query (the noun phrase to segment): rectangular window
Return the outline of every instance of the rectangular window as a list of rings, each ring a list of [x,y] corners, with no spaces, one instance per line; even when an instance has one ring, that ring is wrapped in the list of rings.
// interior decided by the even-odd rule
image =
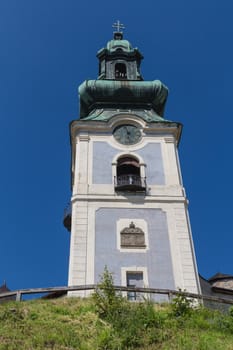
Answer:
[[[128,272],[126,273],[127,287],[133,287],[137,288],[138,287],[143,287],[143,272]],[[127,293],[127,299],[131,301],[134,301],[139,299],[140,294],[139,292],[138,296],[136,291],[132,291]]]

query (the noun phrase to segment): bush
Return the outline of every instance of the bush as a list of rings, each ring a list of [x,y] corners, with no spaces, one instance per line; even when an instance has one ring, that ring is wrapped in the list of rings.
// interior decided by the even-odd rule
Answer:
[[[171,305],[174,316],[178,317],[181,316],[186,316],[190,314],[192,309],[192,300],[184,295],[183,294],[180,288],[179,292],[180,292],[174,299],[173,297],[172,303]]]
[[[95,306],[97,314],[102,318],[104,318],[110,320],[116,317],[122,307],[123,301],[124,303],[122,296],[118,293],[115,291],[114,287],[112,274],[108,271],[107,267],[105,267],[103,274],[101,277],[100,282],[94,292],[92,296]]]
[[[104,350],[106,345],[108,349],[129,349],[139,347],[146,344],[155,343],[163,338],[163,335],[160,327],[162,327],[165,319],[160,317],[159,313],[156,313],[154,304],[145,300],[144,302],[134,303],[128,301],[115,291],[114,287],[112,274],[105,268],[103,274],[97,287],[92,297],[95,305],[96,311],[100,318],[106,321],[111,325],[107,332],[102,334],[102,345]]]

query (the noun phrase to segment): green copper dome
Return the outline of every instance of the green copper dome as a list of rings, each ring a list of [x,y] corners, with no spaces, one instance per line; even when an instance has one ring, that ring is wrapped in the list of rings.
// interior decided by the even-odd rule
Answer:
[[[107,121],[116,113],[132,110],[137,111],[136,115],[148,122],[163,121],[164,110],[168,93],[168,89],[160,80],[148,81],[144,81],[140,71],[140,64],[143,56],[137,48],[133,47],[129,41],[124,39],[122,32],[116,31],[114,35],[113,39],[108,41],[105,47],[98,51],[97,56],[99,60],[99,77],[95,80],[87,80],[82,83],[79,88],[80,106],[80,118],[87,120],[96,120]]]
[[[128,40],[110,40],[107,44],[107,50],[111,52],[113,52],[117,50],[121,50],[127,52],[132,52],[133,50],[132,46]]]
[[[80,106],[80,117],[83,118],[87,117],[92,111],[98,109],[111,108],[116,110],[120,108],[130,109],[135,108],[143,110],[148,109],[154,110],[158,116],[163,117],[164,109],[168,93],[168,88],[158,80],[152,81],[134,81],[100,80],[86,80],[79,86]]]

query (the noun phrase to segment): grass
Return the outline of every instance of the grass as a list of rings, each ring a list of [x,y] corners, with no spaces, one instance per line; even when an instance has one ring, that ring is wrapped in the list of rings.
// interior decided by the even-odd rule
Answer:
[[[113,350],[127,349],[170,350],[233,350],[233,317],[232,313],[226,314],[202,308],[188,308],[183,312],[177,314],[177,306],[152,304],[148,302],[140,303],[130,303],[119,297],[115,306],[108,312],[109,305],[103,314],[95,298],[82,299],[76,298],[66,298],[54,300],[38,300],[22,302],[13,302],[0,305],[0,350],[15,350],[50,349],[71,350],[75,349],[86,350],[96,350],[100,349]],[[101,299],[101,303],[106,301]]]
[[[191,301],[180,293],[171,304],[157,304],[147,301],[136,303],[130,303],[114,290],[112,274],[105,268],[99,284],[92,297],[84,299],[74,298],[66,298],[54,300],[45,300],[39,299],[32,301],[20,302],[13,302],[0,305],[0,350],[40,350],[44,349],[63,350],[131,350],[135,349],[162,350],[233,350],[233,308],[226,314],[200,307],[192,307]]]

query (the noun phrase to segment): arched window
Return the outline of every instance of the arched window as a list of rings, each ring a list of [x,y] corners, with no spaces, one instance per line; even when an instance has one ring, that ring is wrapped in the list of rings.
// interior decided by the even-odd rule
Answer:
[[[116,170],[115,186],[116,190],[123,191],[145,191],[146,187],[145,178],[141,176],[140,168],[140,164],[138,160],[135,158],[131,156],[123,156],[117,159]]]
[[[126,175],[127,175],[131,174],[136,176],[140,176],[140,167],[139,162],[136,158],[128,156],[122,156],[124,157],[120,157],[117,162],[117,176]]]
[[[126,65],[122,63],[116,63],[115,66],[115,79],[127,79],[127,74]]]

